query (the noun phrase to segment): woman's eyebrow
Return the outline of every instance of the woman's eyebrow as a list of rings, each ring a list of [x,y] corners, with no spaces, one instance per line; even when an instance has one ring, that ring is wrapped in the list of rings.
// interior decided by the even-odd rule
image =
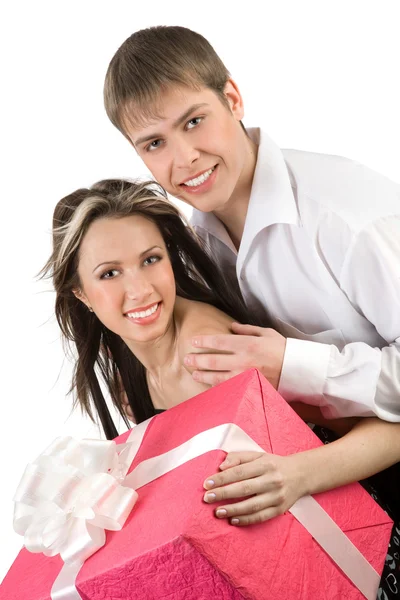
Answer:
[[[99,267],[110,264],[117,265],[121,265],[123,261],[117,260],[110,260],[99,263],[93,270],[92,273],[98,269]],[[151,251],[157,248],[158,249],[162,250],[162,247],[158,246],[159,245],[155,245],[145,250],[139,254],[139,258],[141,258],[146,254]]]
[[[100,263],[93,269],[92,273],[97,270],[100,266],[107,265],[107,264],[120,265],[121,263],[121,261],[115,260],[108,260],[110,261],[105,261],[101,263]]]

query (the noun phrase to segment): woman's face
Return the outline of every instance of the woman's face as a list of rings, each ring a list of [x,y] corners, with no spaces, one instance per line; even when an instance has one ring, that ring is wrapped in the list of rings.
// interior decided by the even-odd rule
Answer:
[[[127,342],[144,343],[156,340],[165,334],[172,320],[176,295],[174,275],[166,247],[162,237],[156,225],[142,216],[137,215],[121,218],[102,218],[92,223],[82,241],[79,253],[78,272],[82,289],[75,295],[90,307],[105,326]]]

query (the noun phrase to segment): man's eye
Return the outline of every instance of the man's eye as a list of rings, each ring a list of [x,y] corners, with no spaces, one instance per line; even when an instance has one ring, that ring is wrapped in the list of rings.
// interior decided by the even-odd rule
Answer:
[[[146,151],[153,151],[157,149],[161,146],[162,142],[162,140],[154,140],[146,147]]]
[[[153,264],[159,261],[160,259],[160,257],[156,256],[151,256],[147,258],[146,258],[143,263],[146,266]]]
[[[196,117],[191,119],[187,122],[186,129],[192,129],[200,124],[201,121],[203,120],[202,117]]]
[[[118,273],[119,272],[115,269],[110,269],[103,273],[100,278],[103,279],[111,279],[115,277]]]

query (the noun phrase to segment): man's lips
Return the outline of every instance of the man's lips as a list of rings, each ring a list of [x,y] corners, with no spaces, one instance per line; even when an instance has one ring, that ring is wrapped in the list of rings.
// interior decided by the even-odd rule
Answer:
[[[203,175],[211,170],[213,171],[219,165],[215,164],[217,165],[212,166],[207,169],[205,169],[187,178],[178,184],[181,186],[188,184],[186,183],[188,182],[196,179]]]

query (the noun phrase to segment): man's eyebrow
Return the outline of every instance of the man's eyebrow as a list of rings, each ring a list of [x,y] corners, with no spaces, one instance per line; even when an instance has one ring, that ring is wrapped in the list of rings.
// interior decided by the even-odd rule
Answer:
[[[186,121],[191,114],[199,109],[209,105],[206,103],[199,103],[191,106],[173,123],[173,127],[175,128],[182,124],[185,120]]]
[[[186,121],[191,114],[199,109],[209,105],[206,103],[197,103],[199,104],[194,104],[189,107],[182,115],[175,120],[173,124],[173,128],[177,128],[180,125],[185,121]],[[135,147],[148,141],[160,138],[162,138],[162,134],[155,132],[146,136],[143,136],[132,142]]]

